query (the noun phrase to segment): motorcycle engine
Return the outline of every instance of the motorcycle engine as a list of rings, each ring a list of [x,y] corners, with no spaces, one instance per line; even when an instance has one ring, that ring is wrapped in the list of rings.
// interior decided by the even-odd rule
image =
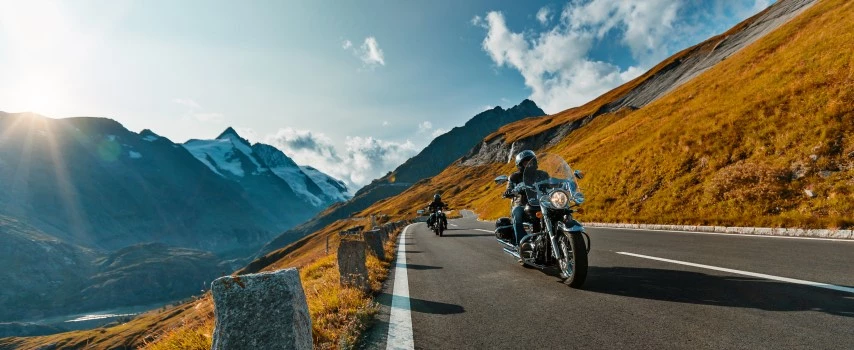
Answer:
[[[524,242],[520,247],[519,251],[522,258],[527,259],[532,259],[539,260],[541,253],[543,235],[539,234]]]
[[[536,256],[534,252],[535,246],[531,241],[527,241],[520,246],[520,256],[524,259],[532,259]]]

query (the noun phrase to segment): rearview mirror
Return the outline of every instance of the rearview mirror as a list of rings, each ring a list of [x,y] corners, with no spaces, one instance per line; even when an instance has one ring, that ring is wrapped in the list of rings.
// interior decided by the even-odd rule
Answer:
[[[500,184],[499,185],[507,182],[508,181],[508,177],[506,175],[503,175],[499,176],[494,180],[496,184]]]
[[[584,173],[580,170],[575,170],[574,175],[577,179],[583,179],[584,175]]]

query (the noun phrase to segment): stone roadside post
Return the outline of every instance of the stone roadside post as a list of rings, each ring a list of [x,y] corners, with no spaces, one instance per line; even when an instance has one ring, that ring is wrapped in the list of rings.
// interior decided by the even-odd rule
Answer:
[[[342,239],[339,246],[337,255],[341,285],[353,287],[365,292],[369,291],[370,287],[368,277],[368,273],[366,265],[366,256],[367,243],[361,240]]]
[[[211,288],[215,306],[216,322],[213,338],[212,350],[257,349],[312,349],[313,345],[311,321],[305,296],[297,269],[290,268],[276,271],[245,275],[220,277],[212,282]]]
[[[378,229],[363,232],[364,240],[367,244],[370,250],[381,260],[385,259],[385,253],[383,247],[382,232]]]

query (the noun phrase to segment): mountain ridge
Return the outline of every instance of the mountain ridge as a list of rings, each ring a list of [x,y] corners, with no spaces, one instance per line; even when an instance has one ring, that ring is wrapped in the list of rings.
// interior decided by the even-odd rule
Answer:
[[[255,257],[264,255],[278,246],[282,246],[295,241],[323,227],[336,220],[348,217],[366,208],[380,200],[399,194],[417,182],[434,175],[466,153],[475,143],[474,139],[478,140],[496,130],[501,126],[512,121],[545,114],[533,101],[526,99],[517,105],[506,110],[498,107],[479,113],[467,121],[463,127],[457,127],[433,139],[427,147],[386,175],[358,190],[352,198],[345,202],[336,203],[306,222],[281,234],[263,247]]]
[[[0,299],[15,301],[14,306],[0,308],[0,321],[12,321],[67,312],[127,306],[135,301],[144,304],[158,300],[158,296],[146,291],[146,286],[133,282],[133,276],[143,276],[153,285],[166,285],[183,272],[189,279],[173,284],[175,292],[161,297],[178,298],[199,290],[201,283],[222,271],[219,266],[221,259],[236,264],[277,234],[309,217],[333,200],[337,193],[312,206],[301,201],[292,205],[281,203],[288,198],[296,198],[283,179],[269,172],[258,159],[250,159],[248,142],[229,127],[213,145],[229,147],[245,178],[212,167],[216,162],[210,157],[199,159],[183,147],[147,129],[136,134],[110,118],[81,117],[54,119],[30,113],[20,114],[0,113],[0,239],[11,266],[21,266],[29,273],[17,274],[17,268],[0,277],[17,282],[0,290]],[[93,260],[128,249],[149,257],[136,256],[135,261],[108,268]],[[160,271],[149,260],[172,266],[168,273]],[[324,195],[319,186],[313,186],[318,195]],[[34,256],[21,256],[22,251]]]

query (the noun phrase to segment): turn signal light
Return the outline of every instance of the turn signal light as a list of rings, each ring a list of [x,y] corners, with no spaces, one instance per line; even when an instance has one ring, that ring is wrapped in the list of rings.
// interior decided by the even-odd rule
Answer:
[[[543,217],[543,216],[542,212],[536,212],[536,216],[538,219],[542,219]]]

